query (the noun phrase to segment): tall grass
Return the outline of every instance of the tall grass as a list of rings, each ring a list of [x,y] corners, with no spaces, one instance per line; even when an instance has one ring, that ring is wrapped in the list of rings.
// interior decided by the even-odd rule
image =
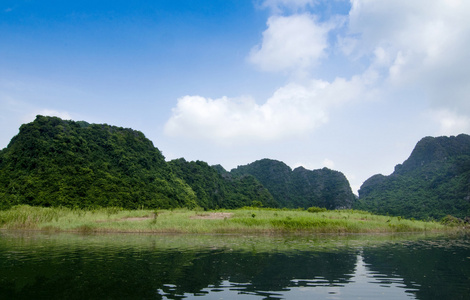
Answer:
[[[388,232],[404,232],[427,231],[445,230],[449,228],[436,222],[428,222],[407,220],[399,217],[393,217],[374,215],[369,212],[349,210],[325,211],[315,213],[311,213],[304,211],[284,211],[274,212],[267,210],[259,210],[252,212],[240,213],[238,217],[231,221],[241,223],[247,227],[256,228],[268,228],[274,231],[301,232],[300,231],[323,233],[333,233]]]
[[[60,217],[62,217],[70,213],[70,209],[64,208],[43,208],[33,207],[26,205],[20,205],[12,208],[8,210],[0,212],[0,226],[3,228],[12,228],[19,229],[24,228],[26,229],[37,228],[38,224],[54,221],[58,221]]]
[[[167,210],[123,210],[119,208],[104,208],[89,210],[62,208],[45,208],[23,205],[4,211],[0,211],[0,229],[17,229],[90,232],[138,232],[161,233],[282,233],[289,232],[312,233],[370,233],[436,231],[451,230],[451,226],[446,226],[436,222],[428,222],[408,220],[397,217],[380,216],[361,211],[347,210],[310,212],[302,210],[282,210],[251,208],[247,208],[235,210],[217,210],[231,215],[223,219],[201,219],[200,217],[209,216],[211,212],[192,211],[187,209]]]

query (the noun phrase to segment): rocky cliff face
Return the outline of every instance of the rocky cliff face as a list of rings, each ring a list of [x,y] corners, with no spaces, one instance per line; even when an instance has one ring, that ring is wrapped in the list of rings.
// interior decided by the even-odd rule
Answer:
[[[447,137],[426,137],[418,142],[408,159],[401,164],[396,166],[394,172],[388,176],[378,174],[373,176],[364,182],[359,191],[359,201],[355,204],[356,208],[368,210],[378,213],[425,219],[430,217],[438,219],[448,214],[459,217],[470,215],[470,135],[461,134],[457,136]]]
[[[394,174],[402,174],[412,172],[417,169],[436,168],[441,168],[446,165],[448,160],[452,160],[458,157],[470,155],[470,136],[462,133],[461,135],[449,137],[444,136],[440,137],[426,137],[420,140],[415,147],[410,156],[402,165],[397,165]]]

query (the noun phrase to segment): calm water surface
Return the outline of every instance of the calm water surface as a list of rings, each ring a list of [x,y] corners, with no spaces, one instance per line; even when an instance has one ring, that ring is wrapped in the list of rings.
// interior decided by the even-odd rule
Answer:
[[[242,236],[139,235],[133,234],[109,235],[88,235],[0,232],[0,299],[280,299],[470,299],[470,240],[468,236],[423,235],[281,236]]]

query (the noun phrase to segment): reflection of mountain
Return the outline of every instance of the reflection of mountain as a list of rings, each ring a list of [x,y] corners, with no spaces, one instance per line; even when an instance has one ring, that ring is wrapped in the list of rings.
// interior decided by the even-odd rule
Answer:
[[[461,299],[470,294],[470,261],[468,257],[469,239],[447,240],[431,240],[405,243],[399,242],[348,247],[346,243],[337,242],[337,248],[314,248],[319,244],[331,242],[335,237],[305,241],[313,250],[261,250],[258,244],[248,243],[254,247],[247,247],[246,238],[231,239],[225,246],[198,247],[193,237],[187,239],[190,244],[183,246],[171,237],[146,238],[144,243],[132,243],[132,238],[122,238],[120,242],[110,241],[107,236],[91,238],[77,236],[70,241],[31,235],[13,239],[0,234],[0,295],[6,299],[179,299],[193,295],[217,293],[221,295],[256,295],[266,299],[286,298],[293,299],[327,298],[333,294],[344,299],[355,299],[367,296],[371,298],[386,296],[390,299],[409,298],[415,296],[419,299]],[[277,239],[278,243],[291,243],[296,242],[292,239]],[[259,238],[259,244],[267,241]]]
[[[416,297],[421,300],[430,299],[469,299],[470,295],[470,261],[469,257],[470,249],[470,242],[467,238],[466,240],[445,240],[437,241],[433,240],[410,243],[408,245],[398,244],[394,244],[376,248],[374,247],[364,249],[363,253],[365,262],[370,270],[377,273],[384,274],[384,278],[389,278],[389,282],[398,277],[402,278],[407,289],[412,289],[416,290]],[[383,284],[387,284],[386,280]]]
[[[304,286],[301,281],[295,282],[293,281],[300,278],[322,278],[322,284],[334,285],[347,283],[353,272],[355,263],[355,254],[350,252],[320,253],[311,254],[307,252],[293,253],[230,253],[223,252],[216,253],[194,260],[192,268],[188,269],[186,278],[192,278],[196,281],[201,280],[200,287],[209,286],[205,280],[206,275],[213,274],[215,279],[208,284],[220,285],[220,279],[239,284],[239,290],[244,292],[257,293],[257,291],[282,291],[289,287],[296,286]]]
[[[364,297],[365,292],[363,287],[367,287],[367,292],[368,298],[378,299],[384,296],[383,288],[387,288],[387,299],[400,299],[405,298],[409,299],[409,296],[416,291],[416,287],[413,288],[403,289],[404,285],[404,279],[397,276],[389,276],[372,270],[369,265],[364,262],[362,251],[357,257],[356,267],[353,278],[350,280],[353,282],[344,288],[348,290],[342,292],[348,294],[350,298],[358,299]]]
[[[0,242],[0,295],[10,299],[36,299],[40,298],[61,299],[96,299],[100,298],[119,299],[127,298],[140,299],[162,299],[162,295],[155,295],[157,289],[174,295],[168,297],[173,299],[177,295],[198,293],[210,286],[217,287],[223,285],[225,280],[239,285],[240,292],[258,294],[262,291],[284,291],[287,287],[302,286],[302,282],[294,280],[301,278],[311,279],[322,278],[322,284],[337,285],[348,283],[355,266],[356,256],[355,251],[335,252],[304,252],[272,253],[241,252],[228,250],[182,251],[175,249],[160,251],[156,249],[89,247],[76,246],[69,248],[63,245],[46,247],[39,245],[23,249]]]

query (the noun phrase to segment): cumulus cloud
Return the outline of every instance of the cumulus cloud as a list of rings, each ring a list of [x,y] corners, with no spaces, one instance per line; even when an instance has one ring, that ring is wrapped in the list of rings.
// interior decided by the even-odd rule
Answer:
[[[303,9],[289,14],[274,14],[269,18],[260,43],[251,50],[248,60],[262,70],[297,75],[295,80],[279,88],[265,101],[258,102],[250,98],[224,98],[212,99],[201,96],[186,96],[179,99],[165,127],[165,133],[171,136],[194,137],[224,143],[246,141],[271,141],[293,136],[302,136],[327,123],[333,110],[351,101],[389,93],[388,99],[411,92],[407,101],[425,103],[421,108],[432,111],[430,120],[439,125],[439,134],[453,134],[457,131],[469,131],[470,102],[467,97],[470,93],[470,50],[470,22],[466,22],[470,14],[470,1],[450,0],[425,1],[389,0],[379,2],[372,0],[352,0],[347,23],[335,23],[341,18],[321,21],[304,8],[315,5],[314,1],[265,0],[263,5],[280,9],[287,7]],[[333,80],[314,78],[313,73],[314,67],[342,53],[342,62],[362,65],[348,78],[337,78]],[[335,39],[328,35],[336,35]]]
[[[453,109],[464,109],[470,114],[470,102],[467,97],[470,92],[470,69],[466,66],[470,65],[470,24],[468,20],[470,13],[470,2],[461,0],[438,0],[429,2],[424,0],[409,1],[405,0],[382,1],[378,2],[369,0],[353,0],[349,18],[349,35],[342,38],[343,52],[353,55],[366,57],[380,52],[384,74],[392,85],[399,88],[404,87],[420,88],[429,99],[432,106],[445,107],[453,106]]]
[[[257,104],[252,98],[232,98],[224,97],[216,99],[212,99],[199,96],[186,96],[179,99],[177,105],[172,111],[172,115],[165,126],[165,133],[170,136],[201,138],[214,141],[223,144],[234,142],[272,141],[295,136],[301,136],[328,122],[329,111],[339,105],[356,97],[363,92],[365,86],[361,83],[363,79],[358,77],[350,80],[339,78],[331,83],[320,80],[310,80],[307,84],[290,83],[276,90],[271,97],[262,104]]]
[[[302,111],[300,107],[309,105],[301,95],[297,95],[295,102],[286,101],[285,96],[281,90],[261,106],[251,99],[237,99],[224,97],[216,99],[212,99],[199,96],[186,96],[179,99],[171,117],[165,126],[165,134],[173,136],[201,138],[223,144],[234,142],[239,142],[267,141],[282,138],[294,134],[302,134],[306,129],[315,127],[327,120],[324,110],[319,104],[311,116],[307,115]]]
[[[201,96],[186,96],[179,99],[165,127],[165,134],[173,136],[203,138],[225,144],[234,142],[273,141],[295,136],[302,136],[328,122],[331,109],[357,96],[362,91],[364,78],[357,76],[350,79],[338,78],[331,82],[311,78],[308,73],[325,57],[328,46],[328,35],[334,25],[327,22],[320,23],[315,16],[307,12],[297,12],[286,16],[275,14],[269,18],[261,42],[251,50],[248,60],[263,71],[284,72],[297,78],[302,82],[293,81],[279,88],[267,99],[260,104],[250,98],[232,98],[224,97],[212,99]],[[301,0],[268,0],[263,2],[265,7],[281,9],[303,9],[309,6],[313,6],[315,1]]]
[[[325,50],[328,46],[327,38],[329,30],[331,29],[329,25],[322,24],[316,21],[315,16],[306,13],[287,16],[273,16],[268,19],[267,24],[268,28],[263,33],[263,38],[261,44],[253,48],[249,56],[249,60],[263,70],[268,71],[304,71],[318,63],[319,59],[325,56]]]

